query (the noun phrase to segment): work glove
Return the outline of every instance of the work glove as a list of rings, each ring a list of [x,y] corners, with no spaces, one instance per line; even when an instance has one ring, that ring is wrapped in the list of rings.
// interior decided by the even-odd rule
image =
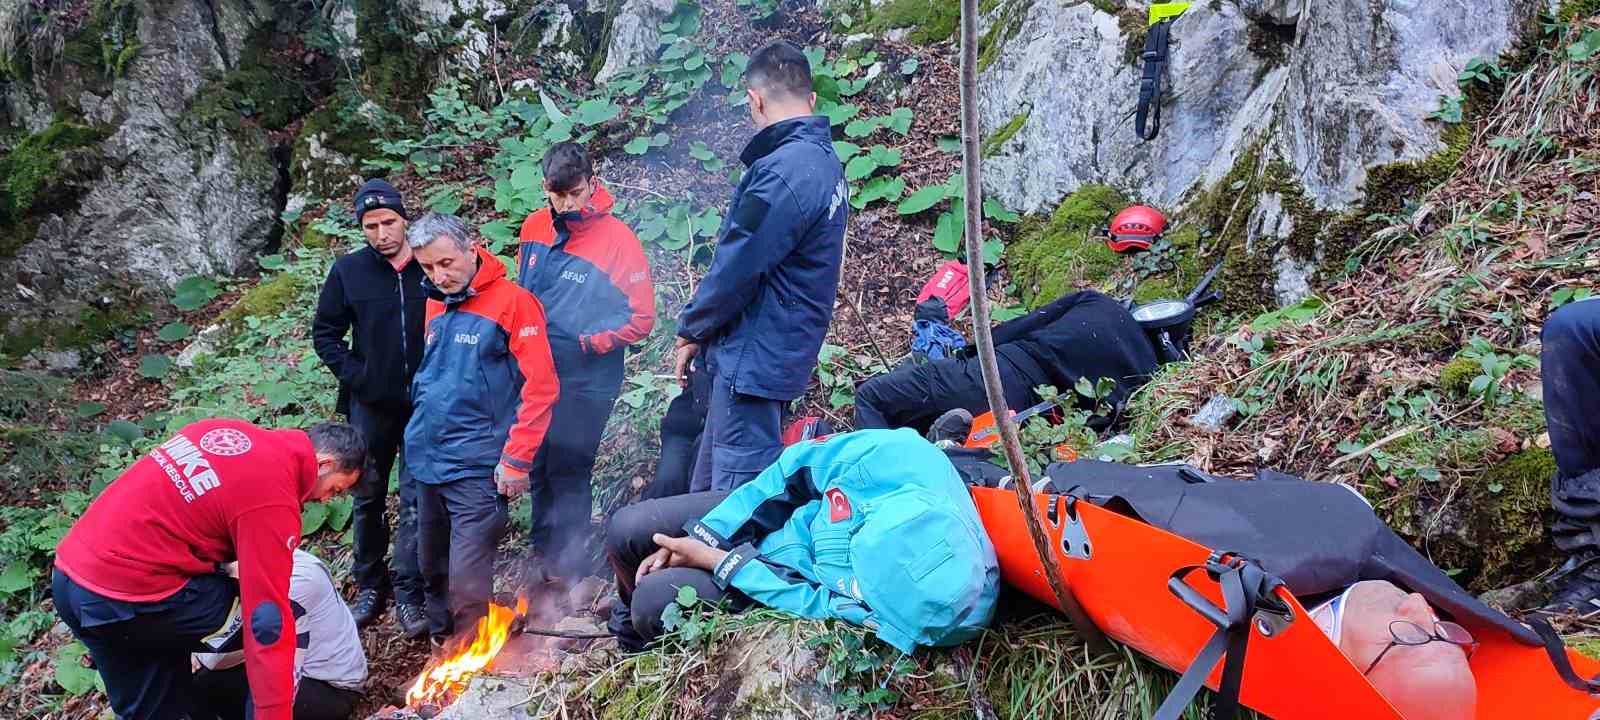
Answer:
[[[494,473],[494,479],[497,491],[509,499],[514,499],[529,489],[530,481],[528,472],[522,471],[502,463],[496,466]]]

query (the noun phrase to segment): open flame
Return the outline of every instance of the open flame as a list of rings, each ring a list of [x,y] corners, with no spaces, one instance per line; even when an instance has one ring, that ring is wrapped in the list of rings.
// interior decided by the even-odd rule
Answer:
[[[478,621],[474,638],[471,643],[442,659],[432,660],[424,669],[406,695],[407,706],[414,708],[428,705],[443,707],[451,703],[473,677],[486,669],[509,639],[511,626],[515,618],[526,614],[528,606],[526,599],[520,596],[514,609],[490,602],[488,615]]]

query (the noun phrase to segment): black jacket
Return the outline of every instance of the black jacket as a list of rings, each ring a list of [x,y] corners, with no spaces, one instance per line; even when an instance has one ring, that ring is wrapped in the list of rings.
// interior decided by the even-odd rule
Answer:
[[[1079,378],[1109,378],[1117,382],[1116,388],[1106,400],[1114,408],[1122,408],[1131,394],[1157,369],[1158,363],[1149,341],[1130,312],[1115,300],[1098,292],[1084,291],[1067,295],[1032,313],[996,326],[991,333],[997,352],[1025,371],[1037,367],[1039,377],[1029,378],[1039,384],[1049,384],[1070,397]]]
[[[409,387],[420,362],[423,348],[422,335],[426,296],[422,283],[425,274],[414,259],[397,273],[387,259],[368,246],[337,259],[320,293],[313,325],[313,340],[316,353],[341,383],[341,398],[347,390],[353,398],[370,408],[403,412],[410,408]],[[345,339],[347,332],[352,336],[348,344]]]

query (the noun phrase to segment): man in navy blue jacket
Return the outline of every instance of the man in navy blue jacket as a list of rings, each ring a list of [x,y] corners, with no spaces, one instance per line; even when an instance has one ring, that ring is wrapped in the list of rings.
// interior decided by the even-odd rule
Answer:
[[[804,394],[829,324],[838,283],[848,208],[848,191],[841,164],[833,150],[829,119],[812,114],[815,102],[809,64],[801,50],[780,40],[761,49],[749,60],[745,74],[751,117],[759,131],[740,156],[748,168],[736,190],[721,230],[712,266],[678,319],[677,376],[686,384],[689,365],[698,354],[714,379],[705,429],[690,491],[730,490],[754,478],[780,454],[781,414],[784,404]]]

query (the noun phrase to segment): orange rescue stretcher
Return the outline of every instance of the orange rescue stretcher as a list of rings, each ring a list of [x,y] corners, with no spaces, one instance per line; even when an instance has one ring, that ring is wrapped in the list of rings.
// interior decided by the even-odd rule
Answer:
[[[1070,592],[1099,630],[1175,671],[1185,672],[1219,627],[1181,599],[1168,582],[1183,583],[1221,609],[1225,604],[1219,584],[1198,571],[1174,580],[1183,568],[1206,565],[1214,550],[1109,509],[1061,495],[1036,494],[1035,507]],[[1291,613],[1281,624],[1252,621],[1239,687],[1239,703],[1278,720],[1404,720],[1309,617],[1296,598],[1280,585],[1272,591]],[[1470,662],[1477,684],[1477,717],[1481,720],[1587,720],[1600,717],[1600,697],[1565,685],[1543,647],[1523,645],[1502,632],[1482,638]],[[1040,601],[1056,606],[1012,489],[973,487],[970,492],[995,548],[1004,580]],[[1600,672],[1600,663],[1569,649],[1566,654],[1578,676],[1589,679]],[[1222,679],[1224,663],[1218,662],[1204,683],[1215,691]]]

